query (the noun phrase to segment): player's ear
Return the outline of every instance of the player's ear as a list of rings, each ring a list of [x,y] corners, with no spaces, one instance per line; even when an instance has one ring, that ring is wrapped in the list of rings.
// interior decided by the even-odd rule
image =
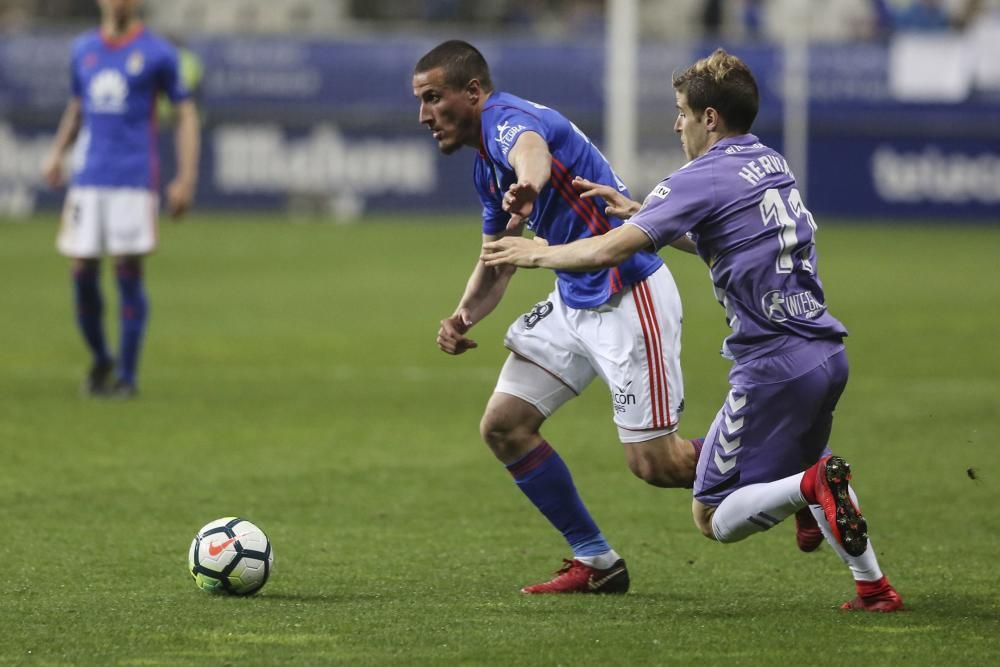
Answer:
[[[480,81],[474,78],[470,80],[466,86],[465,90],[468,100],[473,104],[477,104],[482,94],[482,89]]]
[[[723,122],[719,113],[714,107],[707,107],[704,112],[706,129],[709,131],[718,131],[722,129]]]

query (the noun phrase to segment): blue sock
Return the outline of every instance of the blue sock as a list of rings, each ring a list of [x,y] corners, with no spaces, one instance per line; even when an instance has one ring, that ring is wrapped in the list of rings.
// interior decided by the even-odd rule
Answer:
[[[116,270],[120,299],[120,309],[121,331],[118,376],[124,383],[136,385],[136,374],[141,344],[147,318],[148,306],[143,286],[141,266],[129,263],[119,263]]]
[[[110,357],[107,350],[103,327],[103,300],[101,294],[99,282],[99,265],[87,265],[74,271],[73,277],[76,318],[79,328],[92,355],[95,364],[105,364],[110,362]]]
[[[579,496],[572,479],[571,473],[561,458],[549,444],[543,441],[541,445],[507,467],[521,491],[528,497],[557,530],[561,532],[571,547],[575,557],[599,555],[610,551],[610,547],[599,530]]]

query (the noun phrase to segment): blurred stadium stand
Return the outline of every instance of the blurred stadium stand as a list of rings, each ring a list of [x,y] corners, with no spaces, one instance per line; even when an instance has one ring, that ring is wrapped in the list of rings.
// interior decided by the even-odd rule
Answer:
[[[562,110],[600,145],[605,140],[604,109],[610,103],[604,81],[606,1],[424,0],[144,0],[146,22],[186,46],[205,66],[199,93],[205,124],[199,206],[206,208],[282,209],[300,207],[348,218],[366,211],[477,210],[469,179],[471,151],[443,160],[418,123],[409,84],[414,60],[440,40],[459,36],[478,44],[491,62],[499,87]],[[792,35],[809,43],[801,94],[808,123],[806,164],[792,167],[808,174],[810,207],[818,214],[899,219],[930,216],[1000,222],[1000,0],[638,0],[638,102],[636,171],[629,179],[637,196],[684,161],[672,131],[671,73],[722,44],[749,62],[760,80],[763,104],[755,131],[766,141],[782,149],[785,114],[784,45]],[[73,34],[98,22],[96,0],[0,0],[0,214],[22,214],[58,206],[61,195],[43,190],[37,169],[68,95],[67,55]],[[173,154],[166,140],[161,154],[168,174]]]

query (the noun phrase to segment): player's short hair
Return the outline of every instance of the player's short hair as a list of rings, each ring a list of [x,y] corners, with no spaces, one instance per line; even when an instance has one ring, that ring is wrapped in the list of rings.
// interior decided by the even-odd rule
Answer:
[[[729,129],[744,133],[750,130],[759,109],[759,94],[756,81],[748,66],[740,59],[720,48],[711,55],[699,60],[679,74],[673,76],[673,88],[686,95],[688,104],[693,111],[699,115],[710,106],[718,111]]]
[[[481,52],[469,43],[459,40],[450,40],[440,44],[423,56],[417,63],[414,69],[414,73],[422,73],[438,68],[443,68],[446,86],[456,89],[461,89],[474,79],[478,80],[482,89],[487,92],[492,92],[493,86],[488,65]]]

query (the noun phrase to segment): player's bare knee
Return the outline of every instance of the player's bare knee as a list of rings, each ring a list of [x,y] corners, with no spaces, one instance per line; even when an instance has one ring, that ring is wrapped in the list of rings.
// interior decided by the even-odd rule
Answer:
[[[645,459],[640,458],[636,459],[629,459],[628,464],[629,468],[633,475],[650,485],[657,486],[663,486],[657,482],[659,481],[655,470]]]
[[[483,439],[497,458],[506,464],[513,462],[541,443],[542,439],[539,430],[544,418],[538,410],[524,400],[497,391],[491,398],[480,423],[480,432]]]
[[[635,476],[651,485],[666,488],[689,488],[693,487],[694,473],[693,455],[685,456],[680,446],[687,443],[679,438],[666,437],[664,438],[628,446],[628,464],[631,471]]]
[[[669,462],[661,462],[639,457],[629,461],[629,468],[636,477],[653,486],[664,488],[675,488],[683,486],[681,474],[670,466]]]
[[[502,461],[509,462],[517,458],[530,449],[532,441],[539,436],[531,429],[521,424],[514,423],[510,420],[499,416],[494,412],[488,410],[481,420],[480,427],[480,433],[483,440],[489,447],[495,456]]]

